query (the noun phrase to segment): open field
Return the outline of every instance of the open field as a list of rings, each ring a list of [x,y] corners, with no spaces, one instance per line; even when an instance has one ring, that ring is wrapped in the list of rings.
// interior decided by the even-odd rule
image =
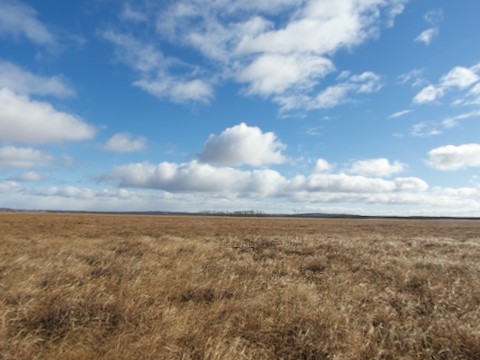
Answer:
[[[0,359],[356,359],[480,359],[480,221],[448,220],[439,221],[191,217],[0,213]]]

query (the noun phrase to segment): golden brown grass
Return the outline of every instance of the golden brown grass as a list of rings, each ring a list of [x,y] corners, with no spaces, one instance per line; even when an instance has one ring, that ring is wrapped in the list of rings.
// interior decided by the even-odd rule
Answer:
[[[467,221],[360,220],[82,215],[0,213],[0,359],[355,359],[480,359],[480,222]]]

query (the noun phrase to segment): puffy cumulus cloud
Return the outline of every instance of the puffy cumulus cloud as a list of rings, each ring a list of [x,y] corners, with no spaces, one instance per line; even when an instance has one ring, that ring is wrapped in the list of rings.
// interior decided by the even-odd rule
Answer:
[[[104,150],[113,152],[124,153],[139,151],[146,149],[147,142],[145,138],[141,137],[137,138],[133,138],[131,134],[126,132],[124,133],[119,133],[115,134],[106,142],[104,146]]]
[[[247,165],[258,166],[266,164],[279,164],[285,161],[282,151],[286,147],[277,138],[273,132],[263,132],[257,127],[251,127],[243,123],[225,130],[219,135],[211,134],[205,144],[204,149],[198,156],[200,162],[216,164],[231,165]]]
[[[7,88],[17,93],[28,95],[32,94],[41,95],[51,95],[63,98],[75,95],[75,91],[66,81],[62,76],[45,77],[33,74],[23,69],[12,63],[0,60],[0,88]]]
[[[292,53],[297,52],[306,53],[325,54],[334,52],[341,48],[350,47],[361,43],[371,36],[374,30],[379,25],[375,22],[380,18],[380,9],[387,4],[392,5],[392,3],[378,0],[364,1],[349,0],[343,1],[328,0],[326,1],[309,1],[295,13],[285,26],[266,31],[253,37],[244,37],[238,45],[237,51],[248,53],[268,52],[273,53]]]
[[[272,170],[265,170],[243,171],[227,167],[217,167],[193,161],[185,164],[180,164],[164,162],[157,165],[146,163],[135,163],[117,167],[110,173],[103,175],[100,179],[112,182],[121,187],[130,188],[137,188],[158,189],[173,192],[200,192],[231,193],[247,193],[259,195],[265,195],[276,192],[285,180],[280,174]]]
[[[382,177],[387,177],[405,170],[406,165],[398,161],[391,163],[388,159],[384,158],[379,158],[377,159],[361,160],[354,162],[349,172],[356,174],[365,176]]]
[[[95,132],[94,128],[85,122],[80,118],[70,114],[59,111],[52,107],[49,103],[38,101],[33,101],[26,96],[18,95],[7,89],[0,89],[0,139],[12,142],[19,142],[27,144],[39,144],[54,143],[66,141],[76,141],[89,139],[93,137]]]
[[[55,35],[49,31],[47,27],[43,23],[38,20],[36,11],[31,7],[15,0],[0,0],[0,36],[11,36],[15,38],[24,37],[36,44],[50,46],[56,45],[57,41]]]
[[[427,190],[428,188],[428,184],[423,180],[419,178],[413,177],[408,177],[406,178],[398,178],[394,179],[395,187],[396,191],[401,191],[422,192]]]
[[[437,85],[433,85],[431,84],[425,87],[417,93],[413,100],[414,103],[419,104],[424,104],[433,102],[441,98],[451,91],[456,90],[458,91],[467,89],[480,81],[480,64],[477,64],[469,68],[458,66],[455,67],[441,77]],[[460,100],[461,104],[464,101]]]
[[[413,193],[426,191],[428,186],[423,180],[413,177],[387,180],[376,177],[357,176],[341,173],[315,173],[306,177],[301,175],[288,179],[277,172],[270,169],[249,171],[236,169],[229,167],[217,167],[193,161],[185,164],[180,164],[164,162],[157,165],[146,163],[134,163],[117,167],[110,172],[99,177],[100,180],[112,183],[122,188],[138,188],[162,190],[172,193],[212,193],[218,196],[230,198],[245,197],[265,197],[295,199],[309,193],[314,197],[321,193],[348,201],[357,201],[360,197],[364,199],[380,194],[384,194],[386,198],[393,196],[398,197],[398,193]]]
[[[471,167],[480,167],[480,144],[471,143],[473,144],[465,144],[457,146],[451,145],[444,146],[432,149],[428,153],[429,158],[428,163],[435,168],[441,170],[456,170]]]
[[[349,197],[353,199],[358,195],[367,196],[374,194],[386,194],[387,196],[396,196],[395,193],[400,192],[422,192],[427,190],[428,186],[426,182],[421,179],[413,177],[407,178],[396,178],[392,180],[387,180],[375,177],[358,176],[354,176],[342,173],[337,174],[314,174],[305,179],[305,184],[298,184],[298,178],[296,188],[311,193],[328,193],[332,195],[337,194],[348,194],[348,197],[343,196],[345,199]]]
[[[29,168],[33,167],[44,166],[48,164],[52,161],[52,156],[46,153],[30,148],[22,148],[11,146],[0,148],[0,171],[8,169],[21,168]]]
[[[321,159],[317,159],[314,169],[313,173],[322,173],[329,172],[332,168],[332,166],[327,160],[323,159],[319,158]]]

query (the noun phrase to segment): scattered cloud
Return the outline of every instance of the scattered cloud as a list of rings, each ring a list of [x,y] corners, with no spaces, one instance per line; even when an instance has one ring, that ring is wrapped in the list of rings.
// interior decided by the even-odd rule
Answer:
[[[323,126],[310,126],[312,127],[308,127],[304,132],[301,133],[303,134],[311,136],[318,136],[322,134]]]
[[[52,156],[46,153],[30,148],[22,148],[11,146],[0,148],[0,171],[11,169],[22,168],[29,168],[48,165],[52,160]]]
[[[161,99],[166,99],[178,103],[196,102],[207,103],[212,99],[214,95],[212,86],[208,81],[197,78],[197,69],[183,63],[178,59],[171,57],[167,57],[153,44],[140,41],[128,34],[124,34],[109,30],[101,33],[102,37],[106,40],[114,44],[116,48],[116,56],[118,60],[125,63],[137,72],[140,78],[133,82],[133,85],[146,91],[152,95]],[[172,75],[172,72],[179,68],[183,71],[182,75]]]
[[[104,150],[112,152],[125,153],[138,151],[142,151],[146,148],[147,142],[145,138],[141,137],[137,138],[133,138],[131,134],[125,132],[123,133],[119,133],[115,134],[108,140],[104,146]]]
[[[436,148],[429,151],[428,156],[429,156],[428,163],[435,168],[441,170],[457,170],[472,167],[480,167],[480,144],[473,143],[471,144],[466,144],[457,146],[453,145],[449,145]]]
[[[7,89],[0,89],[0,139],[9,142],[18,142],[26,144],[38,144],[55,143],[67,141],[77,141],[89,139],[94,136],[95,129],[78,117],[55,109],[49,103],[31,100],[28,96],[18,95]]]
[[[303,110],[326,109],[335,107],[345,103],[356,101],[354,95],[358,95],[375,92],[381,89],[383,85],[382,77],[372,71],[368,71],[357,75],[353,75],[346,73],[339,77],[340,82],[326,88],[316,95],[312,97],[301,95],[297,95],[279,96],[274,100],[279,103],[281,107],[281,111],[285,113],[294,110]]]
[[[62,98],[70,97],[75,95],[75,91],[62,76],[54,76],[50,77],[40,76],[31,73],[10,62],[0,60],[0,88],[7,88],[18,94],[31,95],[50,95]]]
[[[392,114],[387,117],[390,119],[394,119],[402,117],[412,112],[412,110],[408,109],[400,111],[399,111]]]
[[[448,129],[453,128],[458,126],[459,122],[465,120],[475,118],[479,118],[480,116],[480,111],[474,111],[466,113],[465,113],[444,119],[442,122],[443,127]]]
[[[424,16],[425,21],[433,26],[429,28],[418,35],[415,39],[416,42],[420,42],[428,46],[439,33],[439,25],[443,19],[443,9],[435,9],[427,12]]]
[[[441,77],[440,82],[440,87],[445,88],[452,88],[463,89],[467,88],[480,80],[478,73],[480,69],[478,65],[471,68],[467,68],[459,66],[455,67],[446,74]]]
[[[384,158],[377,158],[379,159],[360,160],[353,163],[350,170],[351,173],[364,176],[375,177],[388,177],[394,174],[402,172],[406,169],[406,165],[398,161],[391,163],[388,159]]]
[[[425,87],[418,93],[417,93],[413,100],[414,105],[415,104],[424,104],[433,102],[444,95],[444,91],[441,87],[437,87],[433,85],[429,85]]]
[[[413,103],[418,104],[423,104],[435,102],[441,98],[447,93],[454,90],[465,90],[469,88],[480,81],[480,63],[468,68],[461,66],[456,66],[441,77],[437,85],[430,84],[417,93],[413,100]],[[470,90],[470,95],[474,94],[476,86]]]
[[[430,44],[433,40],[439,33],[439,29],[437,28],[429,28],[420,33],[415,39],[416,42],[420,42],[424,44],[425,45],[430,45]]]
[[[420,122],[415,124],[414,124],[411,130],[410,135],[416,137],[428,137],[440,135],[442,133],[438,128],[437,124],[430,122]]]
[[[212,86],[205,81],[197,79],[191,80],[183,80],[168,76],[161,76],[152,80],[143,79],[133,82],[134,85],[146,91],[160,99],[166,98],[176,103],[196,102],[203,103],[209,103],[214,96]]]
[[[345,95],[356,93],[370,93],[379,88],[374,78],[351,78],[348,86],[341,84],[322,90],[321,84],[325,77],[336,69],[332,59],[337,51],[355,47],[378,35],[382,27],[391,26],[394,18],[403,11],[406,0],[334,1],[305,1],[279,0],[266,2],[244,1],[233,4],[223,1],[208,2],[180,0],[172,3],[159,13],[155,27],[158,37],[152,37],[151,41],[139,40],[134,31],[127,33],[111,29],[103,32],[102,37],[115,45],[117,58],[135,70],[139,77],[133,84],[159,98],[180,103],[189,102],[209,103],[214,97],[214,86],[228,79],[245,85],[242,94],[250,96],[259,96],[270,99],[280,106],[280,112],[307,111],[340,105],[350,100]],[[160,49],[165,44],[179,46],[198,52],[203,58],[194,64],[183,59],[166,57]],[[129,5],[125,5],[120,16],[126,20],[138,23],[145,21],[143,14]],[[367,71],[361,75],[374,74]],[[352,85],[357,81],[362,84]]]
[[[409,71],[398,76],[398,82],[401,84],[405,84],[410,83],[415,87],[423,86],[428,82],[425,77],[424,75],[425,73],[425,69],[421,68],[416,68]]]
[[[318,158],[315,164],[314,173],[322,173],[329,172],[332,168],[332,166],[327,160],[323,159],[320,158],[319,160]]]
[[[432,25],[437,25],[443,21],[443,9],[439,8],[440,9],[434,9],[427,12],[424,16],[425,21]]]
[[[36,11],[31,7],[15,0],[0,0],[0,36],[10,36],[14,38],[18,38],[23,37],[38,45],[51,46],[55,46],[57,42],[55,35],[39,20]]]
[[[247,89],[247,93],[256,95],[267,96],[283,93],[289,89],[295,88],[306,90],[312,88],[317,81],[334,70],[334,65],[329,59],[319,56],[315,56],[295,54],[265,54],[257,58],[239,73],[238,78],[241,82],[246,82],[250,84]]]
[[[120,19],[128,21],[135,23],[139,23],[146,22],[148,19],[147,15],[141,11],[138,10],[133,8],[129,3],[125,3],[123,7],[122,11],[120,14]]]
[[[273,132],[268,132],[264,133],[257,127],[251,127],[242,122],[241,124],[226,129],[219,135],[211,134],[206,142],[203,151],[198,156],[199,161],[205,163],[228,165],[247,165],[258,166],[266,164],[277,164],[285,162],[285,157],[281,154],[285,147],[277,138]]]

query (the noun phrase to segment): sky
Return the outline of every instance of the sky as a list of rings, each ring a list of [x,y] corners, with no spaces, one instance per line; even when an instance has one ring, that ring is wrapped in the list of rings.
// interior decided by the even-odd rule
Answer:
[[[68,0],[0,0],[0,208],[43,210],[129,211],[231,211],[250,210],[268,213],[344,213],[364,215],[480,216],[480,21],[480,2],[476,0],[175,0]]]

